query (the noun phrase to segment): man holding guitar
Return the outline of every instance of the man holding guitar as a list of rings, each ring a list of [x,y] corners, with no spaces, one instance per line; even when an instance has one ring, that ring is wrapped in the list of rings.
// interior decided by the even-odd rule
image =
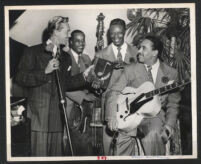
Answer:
[[[109,112],[108,114],[110,118],[108,122],[109,129],[113,131],[119,131],[116,146],[117,150],[115,155],[137,155],[135,148],[136,142],[135,138],[137,134],[135,129],[128,131],[119,130],[117,114],[120,109],[117,109],[117,99],[126,86],[137,88],[147,81],[151,82],[156,89],[168,85],[172,81],[177,81],[178,77],[177,71],[173,68],[167,65],[160,60],[160,56],[162,52],[163,48],[163,44],[158,38],[154,36],[148,35],[143,40],[140,45],[138,52],[138,63],[134,63],[125,68],[120,78],[112,87],[108,93],[108,98],[106,106]],[[144,118],[142,120],[138,127],[138,128],[142,133],[144,137],[142,139],[142,146],[144,150],[144,155],[165,155],[165,145],[170,137],[172,137],[177,118],[179,111],[179,102],[181,98],[178,90],[173,90],[173,91],[160,95],[158,99],[159,105],[161,106],[161,110],[154,117]],[[147,106],[152,110],[153,106]]]

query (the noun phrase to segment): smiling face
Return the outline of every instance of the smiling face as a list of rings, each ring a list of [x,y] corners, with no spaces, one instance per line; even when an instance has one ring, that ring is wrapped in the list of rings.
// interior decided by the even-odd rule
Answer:
[[[77,54],[81,54],[83,51],[85,47],[85,35],[82,33],[75,33],[72,37],[72,39],[70,41],[71,47]]]
[[[54,31],[55,36],[57,40],[58,44],[63,45],[65,45],[66,41],[67,40],[68,40],[70,30],[70,26],[69,26],[68,22],[64,22],[66,23],[61,23],[60,28],[59,29]]]
[[[147,39],[143,40],[140,44],[140,47],[138,51],[138,58],[139,62],[149,65],[153,65],[156,62],[157,58],[158,50],[153,50],[153,45],[152,41],[151,41]]]
[[[110,28],[110,37],[112,41],[115,46],[120,47],[122,44],[123,46],[124,41],[125,29],[120,25],[112,25]]]

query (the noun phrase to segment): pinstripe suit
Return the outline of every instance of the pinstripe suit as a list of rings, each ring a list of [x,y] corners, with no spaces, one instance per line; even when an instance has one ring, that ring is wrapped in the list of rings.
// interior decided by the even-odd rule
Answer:
[[[63,129],[62,116],[59,107],[60,102],[57,87],[55,76],[55,73],[45,74],[44,71],[48,63],[52,58],[51,53],[45,52],[45,45],[41,44],[26,49],[20,61],[16,78],[16,81],[21,85],[28,88],[28,115],[31,119],[31,129],[33,133],[32,138],[32,155],[35,156],[61,155],[62,133]],[[82,75],[80,74],[73,78],[69,78],[70,76],[71,60],[69,56],[65,54],[65,52],[61,51],[60,59],[60,65],[59,74],[62,90],[73,90],[80,87],[84,86],[85,81]],[[53,138],[48,136],[49,133],[54,134]],[[51,143],[54,137],[54,147]],[[51,145],[49,149],[47,145]],[[41,136],[37,138],[38,134]]]

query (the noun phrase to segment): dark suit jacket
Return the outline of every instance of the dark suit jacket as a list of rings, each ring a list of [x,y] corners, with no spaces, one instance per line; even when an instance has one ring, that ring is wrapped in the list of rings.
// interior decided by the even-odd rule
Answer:
[[[62,123],[61,118],[61,113],[59,108],[60,102],[58,93],[58,89],[55,76],[55,71],[49,74],[45,74],[45,69],[48,63],[52,58],[51,53],[45,51],[45,45],[41,44],[25,49],[24,53],[20,61],[16,78],[16,81],[21,85],[28,88],[28,115],[31,119],[31,129],[36,131],[51,132],[59,131],[63,131]],[[60,68],[58,71],[59,77],[61,84],[62,91],[73,90],[85,86],[85,80],[82,74],[78,74],[75,78],[70,76],[71,68],[71,60],[70,56],[63,51],[62,50],[59,58],[60,62]]]
[[[102,109],[105,109],[105,118],[107,121],[108,115],[108,110],[110,110],[111,109],[105,108],[105,104],[108,98],[107,93],[108,89],[110,89],[115,82],[118,81],[119,78],[122,73],[123,69],[118,69],[120,70],[114,70],[109,83],[108,88],[104,93],[102,96]],[[96,57],[102,58],[106,60],[108,60],[112,62],[116,61],[118,59],[116,59],[112,48],[112,44],[109,45],[109,46],[98,52],[95,56]],[[137,60],[137,48],[132,46],[128,44],[127,49],[127,50],[124,61],[126,64],[130,64],[132,59],[135,63]]]
[[[126,68],[118,81],[113,85],[108,94],[107,106],[108,112],[108,119],[115,118],[116,118],[116,99],[117,97],[120,93],[126,86],[130,86],[136,88],[137,88],[143,83],[149,80],[146,69],[144,65],[145,64],[138,63],[134,63],[136,64],[132,64]],[[163,108],[166,108],[165,123],[171,125],[169,126],[174,126],[176,122],[177,117],[179,110],[179,102],[181,98],[179,92],[174,92],[172,93],[166,94],[162,96],[160,98],[162,105]],[[160,62],[160,64],[157,75],[155,86],[155,88],[159,88],[164,86],[168,84],[164,82],[163,77],[167,77],[170,80],[178,81],[178,74],[176,70],[174,68],[170,67],[164,63]]]
[[[65,94],[67,97],[67,108],[66,106],[67,116],[70,118],[68,119],[70,123],[71,125],[74,118],[75,113],[76,115],[74,108],[75,104],[77,104],[81,105],[84,99],[84,98],[88,92],[86,89],[81,89],[83,90],[79,90],[70,92],[66,92]],[[79,74],[80,70],[71,51],[68,51],[68,53],[70,56],[72,61],[72,65],[71,74],[73,76]],[[91,60],[88,55],[83,54],[81,55],[83,63],[85,68],[83,68],[82,72],[86,69],[91,65]]]
[[[87,95],[88,91],[85,87],[81,90],[69,92],[66,92],[67,100],[67,105],[66,109],[70,128],[71,128],[71,134],[72,142],[74,150],[74,154],[77,156],[81,156],[85,155],[88,156],[93,155],[93,150],[91,145],[92,141],[92,137],[90,125],[89,125],[91,118],[91,103],[83,101],[85,96]],[[91,64],[91,60],[88,55],[84,54],[81,55],[82,61],[84,63],[80,64],[84,66],[84,67],[79,68],[71,51],[68,51],[68,53],[71,57],[72,63],[71,75],[73,76],[79,74],[80,70],[82,72],[88,68]],[[87,115],[86,129],[84,133],[80,133],[79,129],[75,129],[75,122],[77,122],[77,119],[80,115],[80,110],[75,106],[77,105],[75,104],[82,105],[83,109],[84,109],[83,113],[87,112],[86,116]],[[85,115],[84,113],[84,117],[86,117]]]

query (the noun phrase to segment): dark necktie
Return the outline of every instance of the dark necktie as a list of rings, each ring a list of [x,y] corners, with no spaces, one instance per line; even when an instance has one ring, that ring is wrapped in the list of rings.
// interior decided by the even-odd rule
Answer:
[[[117,57],[117,61],[119,62],[123,62],[121,51],[121,47],[117,47],[118,52]]]
[[[152,70],[152,66],[147,66],[147,72],[149,79],[153,84],[154,82],[151,70]]]
[[[80,73],[84,71],[85,69],[84,63],[82,57],[80,53],[78,56],[78,66],[80,70]]]

